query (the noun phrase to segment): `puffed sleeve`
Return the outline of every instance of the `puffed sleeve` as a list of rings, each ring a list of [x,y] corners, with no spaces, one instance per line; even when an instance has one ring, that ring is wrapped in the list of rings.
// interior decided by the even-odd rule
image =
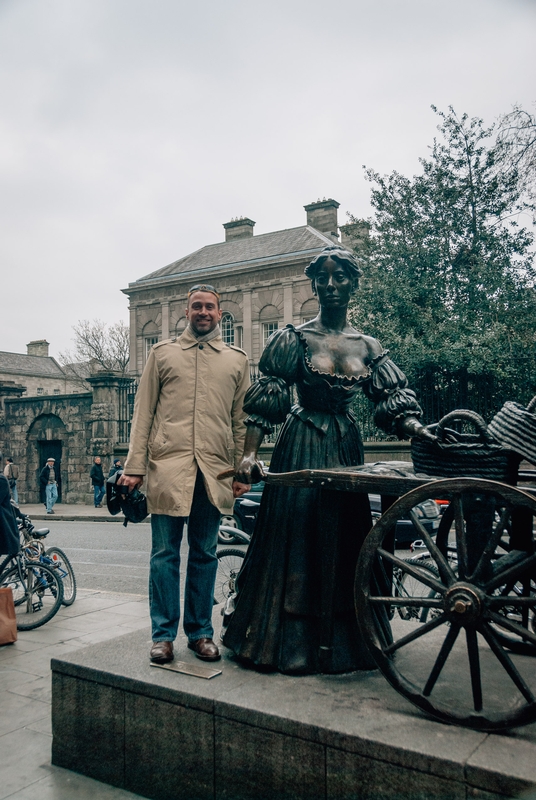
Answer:
[[[376,425],[387,433],[398,435],[397,422],[408,416],[420,418],[422,414],[421,408],[417,401],[415,392],[408,388],[408,382],[406,376],[394,362],[384,353],[373,361],[371,379],[365,383],[363,387],[365,394],[376,404],[376,408],[374,417]]]
[[[248,416],[244,422],[259,426],[267,433],[271,432],[273,424],[279,424],[285,420],[290,410],[291,404],[290,386],[295,383],[300,353],[300,340],[293,326],[288,326],[274,332],[268,341],[259,363],[259,369],[264,375],[253,383],[246,395],[243,407]]]

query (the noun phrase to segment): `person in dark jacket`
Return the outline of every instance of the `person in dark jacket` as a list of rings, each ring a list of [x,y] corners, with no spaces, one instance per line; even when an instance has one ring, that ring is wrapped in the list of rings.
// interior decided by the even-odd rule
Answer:
[[[13,506],[11,502],[10,489],[7,478],[0,472],[0,555],[14,555],[19,551],[20,547],[19,534]]]
[[[54,514],[53,507],[57,500],[58,495],[56,471],[54,458],[48,458],[46,463],[40,474],[40,483],[45,492],[46,503],[45,501],[47,515],[48,514]]]
[[[108,476],[109,478],[116,474],[116,472],[117,472],[123,469],[120,459],[115,459],[113,462],[113,466],[110,468]]]
[[[90,478],[93,486],[94,494],[94,502],[95,508],[102,508],[102,500],[105,494],[104,481],[104,477],[101,460],[99,456],[94,457],[94,463],[91,468],[90,473]]]

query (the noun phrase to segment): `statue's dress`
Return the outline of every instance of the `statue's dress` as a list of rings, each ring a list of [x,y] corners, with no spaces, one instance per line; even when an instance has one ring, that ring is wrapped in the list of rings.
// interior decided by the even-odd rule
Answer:
[[[336,554],[335,587],[332,603],[332,650],[328,663],[319,661],[321,596],[326,567],[321,554],[318,525],[318,490],[266,485],[254,534],[238,579],[236,605],[223,639],[224,644],[249,666],[260,669],[274,669],[286,673],[341,672],[374,667],[358,631],[353,602],[353,586],[355,567],[361,544],[372,525],[367,495],[338,493],[340,512],[338,526],[331,531]],[[356,419],[349,407],[360,388],[376,405],[375,422],[388,433],[395,433],[397,417],[420,416],[421,411],[404,375],[384,352],[363,365],[362,374],[345,376],[322,373],[311,365],[307,345],[307,324],[297,329],[290,325],[272,334],[258,366],[264,376],[250,387],[243,406],[249,415],[246,422],[270,431],[272,425],[286,420],[278,438],[270,464],[270,471],[276,473],[311,468],[321,469],[363,464],[363,446]],[[299,403],[291,407],[290,388],[295,383]],[[348,336],[354,339],[365,338],[354,332]]]

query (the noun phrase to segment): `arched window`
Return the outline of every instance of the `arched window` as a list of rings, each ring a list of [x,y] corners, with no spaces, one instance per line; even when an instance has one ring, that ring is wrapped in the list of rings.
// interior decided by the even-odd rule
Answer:
[[[181,317],[178,321],[175,328],[175,336],[179,336],[183,333],[187,326],[187,321],[186,317]]]
[[[300,315],[301,323],[307,322],[317,316],[319,307],[318,302],[316,298],[311,298],[303,303],[300,311]]]
[[[220,324],[222,338],[224,343],[228,345],[235,345],[235,336],[234,319],[232,315],[228,312],[224,312],[221,319]]]
[[[269,338],[279,327],[279,310],[273,305],[267,305],[260,311],[261,333],[261,347],[264,349]]]

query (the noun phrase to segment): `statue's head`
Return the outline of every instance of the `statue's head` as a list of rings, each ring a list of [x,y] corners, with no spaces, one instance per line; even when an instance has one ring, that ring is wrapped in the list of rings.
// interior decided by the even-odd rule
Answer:
[[[355,257],[348,251],[337,245],[331,245],[324,248],[310,263],[305,269],[304,272],[311,281],[313,291],[315,295],[317,294],[316,287],[316,277],[319,271],[328,259],[334,261],[344,270],[348,277],[352,282],[352,294],[356,291],[359,283],[359,279],[363,274]]]

